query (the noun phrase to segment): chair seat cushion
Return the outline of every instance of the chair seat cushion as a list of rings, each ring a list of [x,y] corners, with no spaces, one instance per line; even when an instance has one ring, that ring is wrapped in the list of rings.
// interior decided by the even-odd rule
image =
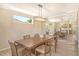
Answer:
[[[55,46],[55,44],[53,43],[47,43],[48,46]]]
[[[45,45],[41,45],[43,46],[40,46],[36,48],[36,52],[43,54],[48,53],[50,50],[49,46]]]
[[[17,49],[21,51],[22,50],[26,48],[20,45],[17,45]]]

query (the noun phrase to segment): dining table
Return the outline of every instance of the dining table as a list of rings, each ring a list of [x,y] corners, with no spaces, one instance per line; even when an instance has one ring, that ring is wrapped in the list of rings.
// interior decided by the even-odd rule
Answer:
[[[32,37],[29,39],[24,39],[16,40],[15,43],[22,45],[24,47],[29,50],[30,55],[31,55],[32,49],[33,49],[39,46],[44,44],[50,40],[53,36],[50,36],[46,39],[42,39],[44,38],[37,39]]]

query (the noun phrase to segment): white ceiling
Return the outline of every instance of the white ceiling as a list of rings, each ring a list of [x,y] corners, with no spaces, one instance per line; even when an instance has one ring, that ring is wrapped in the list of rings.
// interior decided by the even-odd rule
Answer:
[[[71,12],[74,12],[75,10],[77,10],[79,4],[74,4],[74,3],[71,3],[69,4],[69,3],[42,3],[43,6],[43,11],[42,14],[43,14],[43,17],[50,18],[55,16],[60,16],[61,15],[67,14]],[[37,6],[38,4],[37,3],[14,3],[12,4],[10,3],[10,4],[1,4],[3,8],[4,7],[4,8],[8,8],[8,9],[14,9],[14,10],[17,9],[17,12],[19,10],[20,12],[23,12],[35,16],[39,15],[39,7]],[[16,8],[14,9],[14,8]]]

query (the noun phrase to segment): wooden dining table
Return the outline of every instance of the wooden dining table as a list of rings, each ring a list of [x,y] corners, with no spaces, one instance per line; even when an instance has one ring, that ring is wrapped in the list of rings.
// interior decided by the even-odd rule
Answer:
[[[49,39],[53,37],[49,37],[48,39],[42,39],[44,38],[38,39],[36,39],[32,37],[33,38],[27,39],[16,40],[15,43],[19,44],[23,46],[27,49],[29,50],[31,56],[32,49],[33,49],[41,45],[45,44],[46,41],[47,43]]]

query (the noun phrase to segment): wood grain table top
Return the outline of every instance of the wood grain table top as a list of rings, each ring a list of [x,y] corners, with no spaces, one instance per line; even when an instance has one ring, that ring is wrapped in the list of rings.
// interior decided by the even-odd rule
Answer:
[[[31,39],[26,39],[16,40],[15,42],[23,46],[28,49],[31,49],[39,46],[43,44],[49,40],[50,39],[41,39],[43,38],[39,39],[29,38]],[[50,36],[50,38],[51,38],[51,37]]]

